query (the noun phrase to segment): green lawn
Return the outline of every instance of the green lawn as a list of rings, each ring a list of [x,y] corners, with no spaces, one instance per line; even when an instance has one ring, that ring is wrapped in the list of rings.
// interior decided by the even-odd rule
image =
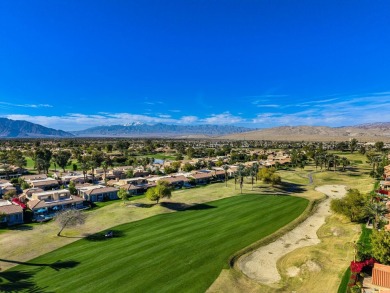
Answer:
[[[25,159],[26,157],[27,164],[26,168],[29,169],[33,169],[35,164],[33,159],[30,157],[26,156]],[[77,160],[76,159],[72,159],[70,164],[64,168],[66,169],[64,170],[73,170],[73,164],[77,164]],[[58,166],[56,166],[56,169],[53,163],[51,163],[50,170],[57,170],[62,171],[62,169]]]
[[[106,240],[100,235],[91,240],[83,239],[35,259],[26,264],[16,266],[10,270],[0,273],[0,291],[12,288],[19,291],[70,292],[205,292],[223,269],[228,267],[228,259],[236,252],[283,227],[301,214],[308,205],[308,201],[301,198],[286,196],[267,196],[247,194],[198,205],[188,210],[154,216],[146,219],[118,226],[113,229],[118,237]]]
[[[351,272],[350,267],[348,267],[345,272],[342,278],[340,285],[338,289],[338,293],[346,293],[348,289],[348,284],[350,280],[351,274]]]

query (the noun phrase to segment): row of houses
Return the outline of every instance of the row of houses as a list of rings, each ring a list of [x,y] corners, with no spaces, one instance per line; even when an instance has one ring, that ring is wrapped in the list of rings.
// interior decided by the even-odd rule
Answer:
[[[101,176],[101,170],[97,169],[94,177],[100,179],[107,178],[99,184],[90,184],[85,181],[92,180],[92,174],[83,174],[82,172],[54,173],[54,178],[49,177],[45,174],[22,175],[23,180],[29,184],[30,188],[23,191],[23,193],[17,198],[18,202],[10,201],[4,201],[0,209],[0,214],[6,215],[5,219],[1,220],[11,225],[20,223],[23,219],[23,208],[29,208],[33,213],[33,220],[42,221],[52,218],[58,211],[69,208],[81,209],[86,208],[86,202],[97,202],[117,199],[119,189],[125,189],[130,196],[139,195],[144,193],[150,188],[156,186],[158,181],[166,181],[173,189],[184,188],[189,188],[195,185],[204,185],[216,181],[224,181],[226,174],[230,179],[237,172],[238,166],[234,165],[230,165],[226,172],[222,167],[215,167],[211,170],[207,169],[161,176],[151,176],[142,167],[136,168],[128,166],[113,168]],[[265,166],[272,166],[272,162],[279,160],[284,160],[288,161],[288,157],[280,156],[261,161],[246,162],[244,166],[249,167],[256,163]],[[16,188],[8,181],[0,180],[0,196],[5,193]],[[73,181],[76,185],[77,195],[71,195],[68,189],[60,189],[60,187],[68,184]],[[122,178],[130,169],[134,175],[139,175],[132,178]],[[197,159],[190,161],[195,164]]]
[[[31,210],[33,214],[33,220],[38,221],[44,221],[53,218],[58,211],[72,208],[79,209],[84,209],[88,207],[87,202],[98,202],[118,199],[118,192],[120,188],[127,190],[128,194],[132,196],[145,193],[147,189],[156,186],[158,181],[166,181],[175,189],[185,187],[191,187],[194,185],[207,184],[213,180],[223,180],[225,175],[224,170],[204,170],[182,174],[178,174],[167,176],[158,176],[140,177],[124,179],[119,179],[108,181],[106,186],[101,184],[80,184],[76,185],[77,195],[72,195],[68,189],[59,189],[45,190],[45,188],[59,187],[58,181],[52,178],[48,178],[45,174],[31,175],[23,177],[32,187],[23,191],[21,195],[13,201],[7,201],[3,200],[0,209],[0,213],[6,216],[1,220],[9,225],[19,224],[23,222],[23,209],[27,208]],[[40,184],[45,181],[47,184]],[[56,181],[56,185],[52,181]]]

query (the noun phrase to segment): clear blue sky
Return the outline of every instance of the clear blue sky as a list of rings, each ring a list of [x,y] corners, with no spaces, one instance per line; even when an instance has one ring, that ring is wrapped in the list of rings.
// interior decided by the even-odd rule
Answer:
[[[75,1],[0,0],[0,116],[15,119],[22,119],[65,130],[75,130],[97,125],[130,123],[135,121],[192,124],[208,123],[263,127],[286,125],[322,125],[337,126],[390,120],[384,113],[390,112],[390,1],[293,1],[197,0],[159,1],[139,0]]]

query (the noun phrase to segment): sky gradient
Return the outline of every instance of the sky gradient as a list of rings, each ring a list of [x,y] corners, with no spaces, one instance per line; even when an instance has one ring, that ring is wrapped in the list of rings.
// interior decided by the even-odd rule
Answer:
[[[257,128],[287,125],[316,125],[339,126],[390,120],[384,113],[390,112],[390,1],[251,1],[207,0],[153,1],[149,0],[129,1],[24,1],[0,1],[0,116],[28,121],[63,130],[77,130],[99,125],[125,124],[130,122],[197,124],[231,124]]]

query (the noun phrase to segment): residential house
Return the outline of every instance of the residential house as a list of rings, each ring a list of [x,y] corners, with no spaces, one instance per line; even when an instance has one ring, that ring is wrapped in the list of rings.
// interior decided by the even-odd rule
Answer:
[[[27,175],[21,176],[22,179],[26,181],[36,180],[47,179],[47,175],[45,174],[34,174],[32,175]]]
[[[118,188],[123,189],[125,189],[128,193],[128,195],[132,196],[144,194],[147,190],[149,188],[155,186],[155,184],[149,184],[142,186],[138,185],[127,184],[123,185],[122,185]]]
[[[168,182],[171,187],[176,189],[177,188],[181,188],[185,185],[187,184],[188,185],[190,180],[186,177],[183,175],[174,175],[170,176],[165,176],[158,180],[159,181],[164,181]]]
[[[84,174],[81,172],[73,171],[75,172],[68,172],[64,173],[60,172],[54,173],[54,178],[61,181],[61,184],[69,184],[71,181],[75,183],[76,184],[80,184],[84,183]],[[89,180],[92,180],[92,176],[91,175],[87,175],[86,178],[87,182]]]
[[[207,184],[212,180],[213,176],[214,175],[210,172],[203,172],[195,171],[197,172],[192,172],[190,176],[189,174],[189,178],[193,178],[195,183],[198,185],[203,185]]]
[[[20,205],[14,204],[11,202],[7,200],[0,200],[0,215],[1,215],[0,219],[0,223],[9,226],[23,223],[23,209]]]
[[[59,182],[53,178],[47,177],[49,178],[44,179],[28,180],[25,181],[32,187],[36,188],[40,188],[44,190],[50,190],[59,188]]]
[[[33,219],[38,221],[42,221],[50,219],[54,217],[56,212],[66,209],[84,209],[84,201],[82,198],[70,194],[69,190],[65,189],[61,189],[59,190],[55,190],[39,192],[32,193],[28,198],[27,206],[32,210],[33,214]]]
[[[78,188],[79,195],[83,198],[88,201],[94,202],[98,202],[118,199],[118,195],[117,194],[119,190],[118,188],[112,187],[108,187],[100,185],[91,185],[93,186],[86,187],[79,189]]]
[[[222,168],[222,170],[218,168],[218,169],[216,168],[212,170],[212,174],[215,180],[220,181],[224,181],[225,179],[225,172]]]
[[[14,184],[12,184],[7,180],[0,179],[0,197],[4,194],[8,192],[9,190],[10,192],[10,188],[15,189],[13,185]]]
[[[3,164],[1,164],[0,167],[0,179],[8,179],[17,178],[21,176],[25,173],[28,171],[26,169],[11,165]]]

